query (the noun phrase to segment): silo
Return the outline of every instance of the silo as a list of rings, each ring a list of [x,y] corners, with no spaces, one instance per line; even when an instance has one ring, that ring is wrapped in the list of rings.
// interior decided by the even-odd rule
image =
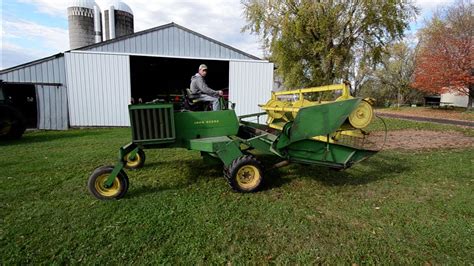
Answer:
[[[126,35],[134,33],[134,20],[133,13],[130,7],[126,4],[120,1],[111,1],[108,5],[104,12],[104,19],[105,25],[104,29],[105,33],[105,39],[107,40]]]
[[[74,49],[89,45],[101,41],[101,12],[94,0],[73,0],[69,2],[69,6],[67,9],[68,15],[69,33],[70,49]]]

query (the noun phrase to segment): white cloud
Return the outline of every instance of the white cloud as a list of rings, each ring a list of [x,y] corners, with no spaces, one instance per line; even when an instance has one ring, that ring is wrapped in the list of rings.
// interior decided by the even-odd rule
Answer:
[[[66,9],[69,1],[59,0],[16,0],[21,3],[31,4],[35,6],[38,10],[38,12],[46,14],[53,16],[64,17],[68,16],[67,15]]]
[[[22,41],[27,41],[32,43],[32,47],[37,46],[41,47],[42,46],[50,48],[57,51],[57,52],[67,50],[69,45],[68,44],[68,31],[60,28],[46,26],[30,21],[24,20],[20,20],[16,21],[4,20],[3,23],[3,33],[2,38],[7,40],[22,39]]]
[[[9,17],[3,17],[2,26],[2,35],[1,64],[0,69],[6,68],[37,59],[67,50],[69,47],[68,31],[64,29],[56,27],[50,27],[26,20],[16,20]]]
[[[263,53],[258,37],[245,32],[241,34],[241,29],[246,23],[242,15],[242,7],[239,0],[210,0],[202,2],[187,0],[177,0],[173,1],[165,0],[123,0],[133,9],[135,20],[135,32],[172,22],[176,23],[256,56],[262,57]],[[41,21],[31,21],[14,19],[22,14],[9,14],[10,20],[4,18],[2,30],[2,40],[4,44],[19,39],[30,42],[30,47],[26,47],[29,56],[33,55],[46,56],[69,49],[67,30],[56,27],[49,27],[41,25]],[[16,0],[19,2],[34,5],[39,13],[43,13],[61,20],[67,20],[67,9],[69,1],[59,0]],[[415,4],[422,10],[416,24],[422,22],[425,17],[430,16],[434,9],[451,3],[455,0],[416,0]],[[96,0],[102,10],[106,9],[110,0]],[[2,57],[7,56],[3,48],[2,49]],[[22,53],[18,49],[15,53]]]
[[[26,50],[19,46],[6,42],[2,42],[2,48],[0,58],[0,69],[2,69],[29,62],[30,61],[38,59],[42,55],[39,55],[36,51],[32,50]]]
[[[172,22],[176,23],[244,51],[261,57],[263,54],[257,37],[246,33],[241,33],[241,28],[245,25],[245,21],[242,15],[242,8],[240,1],[212,0],[202,2],[186,0],[182,1],[154,0],[156,1],[140,0],[125,0],[124,2],[131,7],[134,13],[135,23],[135,31],[139,31],[147,29]],[[69,1],[59,0],[18,0],[18,1],[34,5],[39,12],[67,20],[66,11]],[[108,8],[110,0],[96,0],[97,4],[104,10]]]
[[[212,0],[204,2],[192,1],[178,1],[156,0],[152,2],[144,0],[127,0],[126,3],[130,6],[134,13],[135,21],[135,31],[139,31],[165,24],[173,22],[239,49],[254,55],[261,57],[263,53],[260,48],[258,38],[248,33],[241,33],[241,29],[245,24],[245,20],[242,15],[242,8],[240,1]],[[108,0],[98,0],[97,2],[103,10],[107,8]]]

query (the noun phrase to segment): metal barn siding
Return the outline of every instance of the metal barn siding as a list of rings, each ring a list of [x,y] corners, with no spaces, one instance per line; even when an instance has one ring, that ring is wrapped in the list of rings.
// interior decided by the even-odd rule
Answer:
[[[270,99],[273,83],[273,63],[253,62],[235,62],[231,61],[229,65],[229,100],[236,104],[236,111],[237,115],[241,115],[262,112],[258,105],[266,103]],[[264,123],[264,119],[260,118],[260,123]]]
[[[1,79],[7,82],[14,82],[37,83],[56,83],[65,84],[66,79],[64,61],[64,56],[58,56],[60,57],[48,58],[22,66],[21,65],[17,67],[0,71],[0,79]]]
[[[73,52],[65,54],[66,58],[66,64],[69,110],[71,126],[129,126],[128,105],[131,97],[129,56],[117,55],[98,54],[76,53]]]
[[[219,42],[200,34],[175,24],[169,24],[164,26],[116,39],[83,48],[79,50],[88,51],[120,53],[143,54],[169,56],[190,57],[230,59],[251,60],[261,60],[255,57]]]
[[[67,96],[66,89],[56,86],[36,85],[37,97],[38,109],[41,110],[38,114],[38,129],[50,129],[65,130],[68,128],[67,111]]]
[[[67,98],[65,65],[64,56],[60,55],[55,56],[32,62],[31,63],[0,71],[0,79],[6,82],[19,83],[27,83],[36,84],[37,103],[38,115],[38,123],[37,125],[39,129],[58,130],[64,130],[68,128]]]

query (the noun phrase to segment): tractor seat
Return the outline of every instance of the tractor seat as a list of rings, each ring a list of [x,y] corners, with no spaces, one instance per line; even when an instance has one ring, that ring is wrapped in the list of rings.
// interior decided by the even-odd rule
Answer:
[[[186,93],[187,97],[189,100],[191,104],[198,103],[198,102],[202,102],[202,100],[194,98],[193,97],[193,96],[190,89],[188,88],[186,88]]]
[[[184,98],[184,107],[186,110],[193,111],[205,111],[208,107],[207,108],[208,103],[205,101],[195,98],[197,96],[192,94],[189,88],[187,88],[183,90]]]

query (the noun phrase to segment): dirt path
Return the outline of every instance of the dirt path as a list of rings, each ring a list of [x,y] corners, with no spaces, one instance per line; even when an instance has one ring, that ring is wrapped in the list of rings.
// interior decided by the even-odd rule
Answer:
[[[474,113],[470,112],[466,112],[466,110],[458,108],[454,109],[448,109],[438,108],[438,109],[426,107],[401,107],[399,108],[389,108],[377,109],[376,112],[387,113],[405,115],[409,116],[424,117],[444,119],[469,121],[474,122]]]
[[[438,118],[426,117],[410,115],[389,113],[387,112],[383,112],[377,111],[376,114],[382,117],[386,117],[393,118],[410,120],[426,122],[431,122],[445,124],[461,126],[474,127],[474,121],[459,120],[447,119]]]
[[[474,137],[466,136],[460,132],[454,131],[442,131],[416,130],[410,129],[408,130],[401,130],[389,131],[387,134],[387,140],[383,149],[386,150],[425,150],[443,148],[465,148],[474,147]],[[370,135],[368,140],[373,143],[377,143],[378,149],[383,142],[385,134],[386,132],[372,132]]]

